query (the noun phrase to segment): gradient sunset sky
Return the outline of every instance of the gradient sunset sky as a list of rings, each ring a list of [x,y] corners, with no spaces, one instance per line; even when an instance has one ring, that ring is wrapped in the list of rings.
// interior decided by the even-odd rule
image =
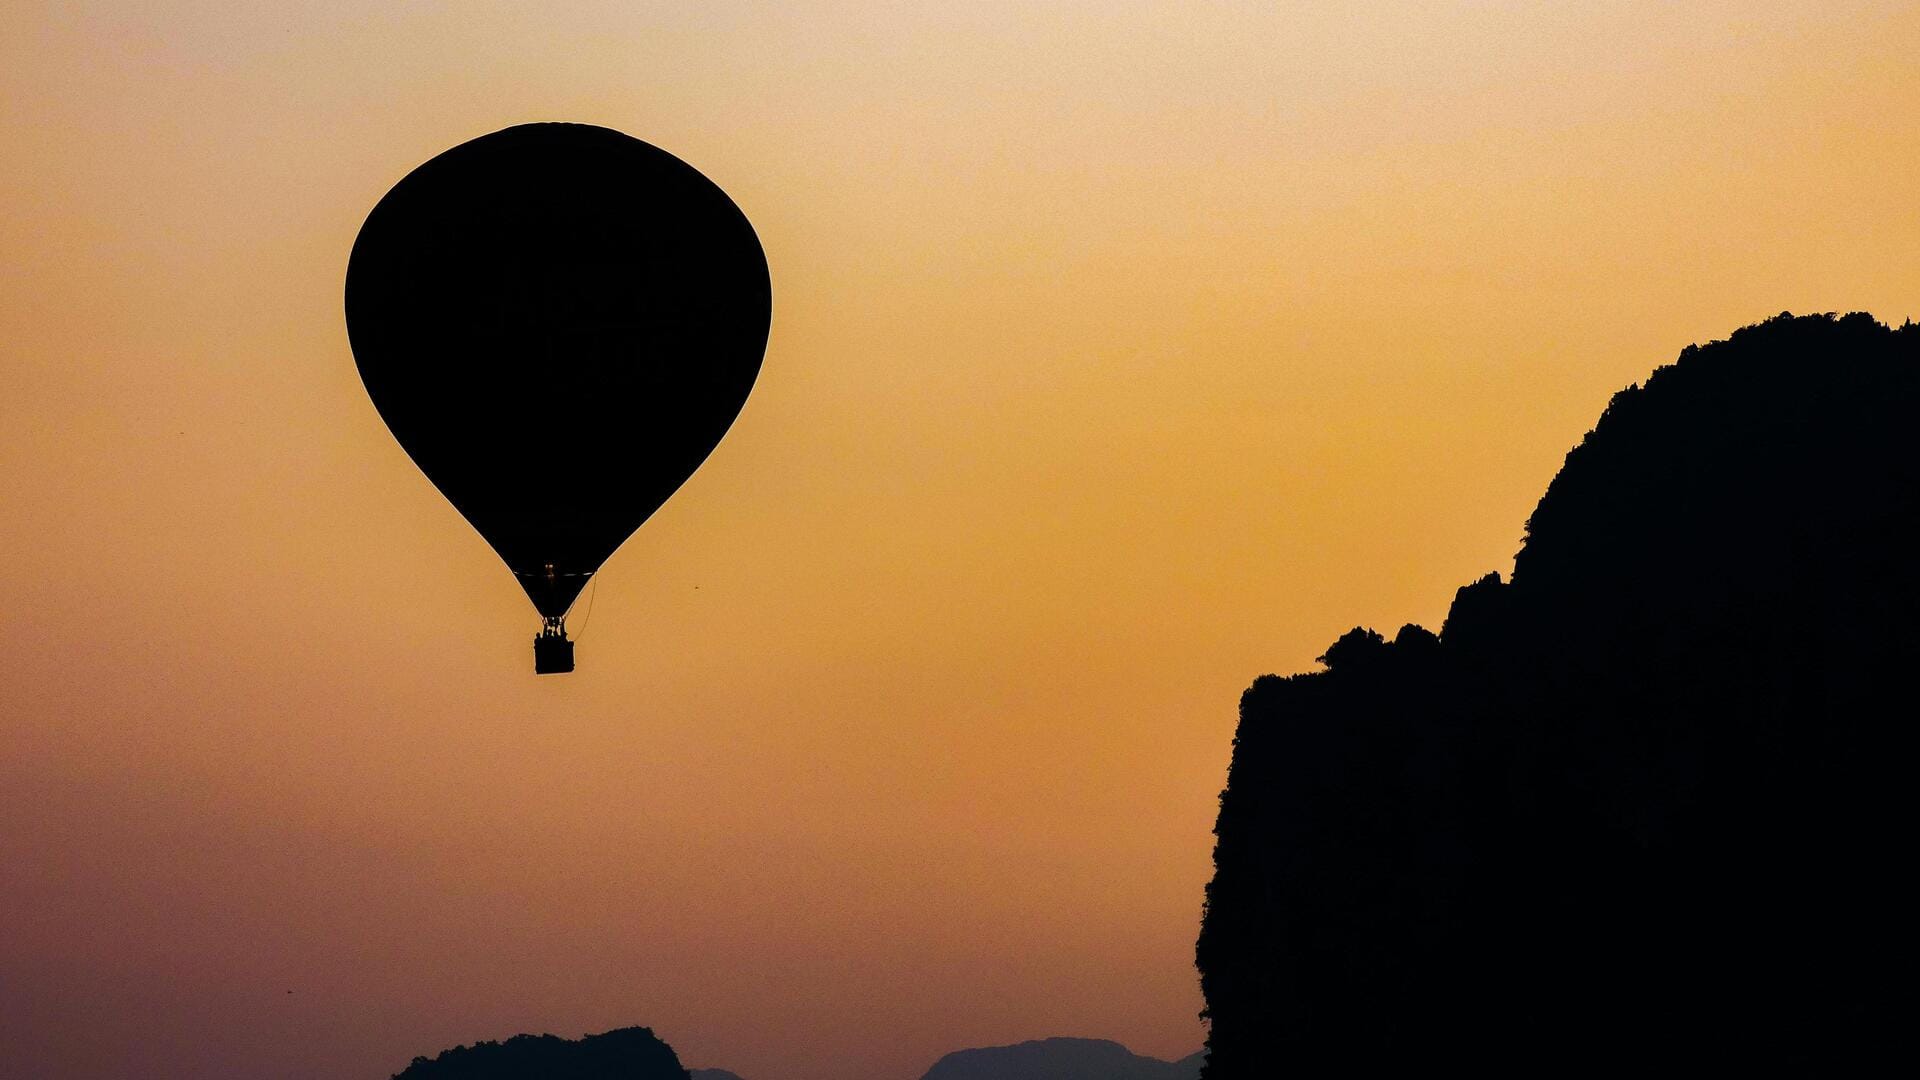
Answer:
[[[695,1066],[724,1065],[753,1080],[913,1080],[943,1051],[1055,1035],[1107,1037],[1163,1058],[1190,1054],[1204,1039],[1192,950],[1239,692],[1260,673],[1297,671],[1352,625],[1439,624],[1456,586],[1511,564],[1526,513],[1610,394],[1681,350],[1783,310],[1920,314],[1920,5],[1909,3],[679,3],[9,3],[0,36],[0,1076],[380,1078],[455,1042],[648,1024]],[[456,142],[536,119],[605,124],[671,150],[726,189],[756,226],[772,269],[775,318],[759,386],[706,466],[604,567],[572,677],[531,675],[532,609],[505,568],[395,444],[359,384],[342,322],[344,264],[366,211],[407,171]]]

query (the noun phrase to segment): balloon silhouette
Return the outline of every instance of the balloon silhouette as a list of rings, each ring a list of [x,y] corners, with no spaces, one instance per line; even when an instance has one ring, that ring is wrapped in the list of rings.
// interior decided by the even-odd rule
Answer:
[[[563,617],[599,566],[702,464],[736,418],[756,379],[770,328],[771,292],[766,260],[750,223],[725,193],[695,169],[656,147],[610,129],[576,124],[532,124],[505,129],[452,148],[408,173],[370,212],[353,247],[345,282],[345,318],[358,370],[376,409],[414,462],[503,559],[544,619],[535,649],[537,672],[569,671],[574,664]]]

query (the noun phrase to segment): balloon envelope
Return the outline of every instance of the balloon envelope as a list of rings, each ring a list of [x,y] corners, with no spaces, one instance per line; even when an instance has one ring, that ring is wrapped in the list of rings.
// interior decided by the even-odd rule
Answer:
[[[505,129],[447,150],[404,177],[371,211],[354,245],[346,276],[345,319],[359,372],[380,415],[417,465],[499,554],[549,622],[563,616],[590,576],[702,463],[737,416],[757,376],[769,331],[771,296],[765,256],[748,221],[727,195],[693,168],[658,148],[609,129],[575,124],[533,124]]]

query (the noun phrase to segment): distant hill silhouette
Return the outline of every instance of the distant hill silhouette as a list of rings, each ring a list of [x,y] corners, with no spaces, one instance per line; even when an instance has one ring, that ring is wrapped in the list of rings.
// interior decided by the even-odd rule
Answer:
[[[629,1027],[569,1041],[552,1035],[517,1035],[503,1042],[486,1042],[452,1048],[431,1059],[418,1057],[393,1080],[689,1080],[673,1050],[645,1027]]]
[[[1700,348],[1615,396],[1593,431],[1572,451],[1531,517],[1510,584],[1493,575],[1460,589],[1439,635],[1407,626],[1390,639],[1358,627],[1327,648],[1321,673],[1258,679],[1244,695],[1197,955],[1211,1026],[1208,1080],[1463,1067],[1504,1075],[1676,1072],[1845,1075],[1906,1056],[1904,1001],[1912,952],[1904,869],[1911,847],[1913,759],[1908,750],[1920,656],[1920,325],[1889,328],[1860,315],[1776,318]]]
[[[734,1073],[724,1069],[712,1068],[694,1069],[689,1071],[690,1080],[744,1080]]]
[[[1137,1055],[1117,1042],[1077,1038],[1049,1038],[1005,1046],[960,1050],[943,1056],[921,1080],[1196,1080],[1200,1073],[1201,1055],[1196,1054],[1178,1063]]]

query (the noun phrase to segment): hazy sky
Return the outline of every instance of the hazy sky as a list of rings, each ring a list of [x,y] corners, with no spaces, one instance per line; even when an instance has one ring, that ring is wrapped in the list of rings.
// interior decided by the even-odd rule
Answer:
[[[692,1065],[725,1065],[755,1080],[912,1080],[944,1050],[1059,1034],[1107,1037],[1171,1058],[1203,1040],[1191,954],[1239,691],[1259,673],[1301,670],[1344,628],[1439,622],[1457,585],[1510,564],[1530,505],[1612,392],[1697,342],[1784,310],[1920,315],[1920,10],[1896,3],[593,3],[6,3],[0,44],[0,1075],[374,1078],[459,1041],[649,1024]],[[762,378],[731,434],[697,475],[604,568],[572,677],[531,675],[532,609],[504,567],[394,443],[360,387],[341,320],[344,262],[366,211],[406,171],[448,146],[517,122],[563,119],[613,126],[676,153],[728,190],[761,234],[776,302]]]

